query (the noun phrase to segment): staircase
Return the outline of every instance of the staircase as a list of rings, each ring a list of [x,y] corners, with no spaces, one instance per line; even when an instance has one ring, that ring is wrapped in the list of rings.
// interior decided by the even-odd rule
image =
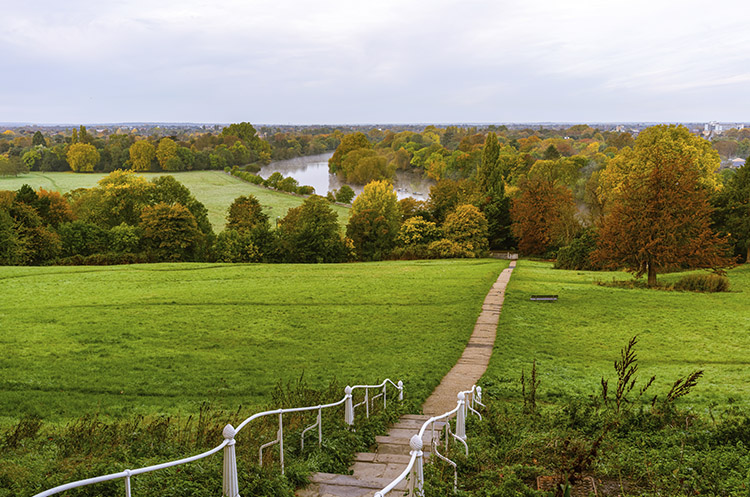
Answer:
[[[404,415],[392,426],[387,435],[376,437],[377,448],[375,453],[356,453],[351,475],[344,475],[325,473],[317,473],[312,476],[310,485],[296,492],[297,497],[371,497],[401,474],[410,460],[410,438],[419,431],[423,423],[430,418],[426,415]],[[423,436],[424,456],[428,456],[431,449],[431,432],[429,431]],[[394,489],[394,495],[400,495],[407,487],[407,482],[403,482]],[[445,423],[436,422],[435,427],[436,436]]]
[[[458,392],[468,390],[485,372],[491,356],[506,288],[516,264],[515,259],[501,273],[486,297],[472,335],[462,356],[421,408],[425,415],[405,415],[389,430],[388,435],[376,437],[377,448],[375,453],[356,453],[351,475],[320,473],[312,474],[310,486],[296,492],[297,497],[371,497],[389,484],[404,471],[410,459],[410,440],[431,416],[445,413],[456,407],[456,396]],[[422,438],[425,457],[429,457],[431,449],[431,429]],[[401,495],[406,491],[408,483],[404,481],[399,484],[390,495]],[[444,426],[445,422],[435,422],[436,436]]]

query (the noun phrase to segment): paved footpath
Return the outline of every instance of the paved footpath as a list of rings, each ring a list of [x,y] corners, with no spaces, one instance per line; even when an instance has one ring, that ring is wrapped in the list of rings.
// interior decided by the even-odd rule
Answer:
[[[430,416],[442,414],[455,408],[458,392],[470,389],[486,371],[493,349],[499,317],[504,299],[505,290],[516,262],[511,260],[509,267],[503,270],[486,297],[472,334],[462,356],[423,405],[423,415],[404,415],[389,431],[388,435],[375,438],[378,445],[375,453],[356,453],[351,475],[320,473],[312,474],[310,486],[297,492],[298,497],[363,497],[372,496],[398,476],[405,468],[409,461],[410,439]],[[424,450],[427,455],[431,446],[430,431],[423,438]],[[394,490],[393,495],[401,495],[407,486],[403,483]],[[436,423],[436,428],[443,426]]]

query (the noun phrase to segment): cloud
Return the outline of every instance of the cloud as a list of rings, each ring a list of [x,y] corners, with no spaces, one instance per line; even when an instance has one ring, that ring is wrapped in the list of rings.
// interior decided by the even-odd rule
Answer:
[[[65,121],[169,120],[283,122],[353,122],[483,120],[622,120],[625,115],[691,119],[689,110],[720,119],[738,119],[737,95],[747,91],[750,33],[744,25],[748,8],[741,2],[708,3],[689,0],[602,2],[598,0],[552,1],[384,1],[373,3],[342,1],[139,1],[91,2],[87,1],[15,3],[4,8],[4,28],[0,33],[0,48],[5,56],[5,77],[0,80],[0,112],[10,120]]]

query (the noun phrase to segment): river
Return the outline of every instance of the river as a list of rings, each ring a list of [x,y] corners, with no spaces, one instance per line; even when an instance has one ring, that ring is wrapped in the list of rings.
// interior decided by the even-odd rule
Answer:
[[[296,158],[272,162],[260,170],[258,174],[265,179],[275,172],[279,172],[286,177],[290,176],[297,180],[300,185],[309,185],[315,188],[316,194],[325,196],[327,192],[340,188],[344,183],[335,175],[328,172],[328,159],[334,154],[330,152],[323,154]],[[434,180],[424,178],[419,174],[409,171],[397,171],[394,186],[399,199],[410,197],[420,200],[427,200],[431,186],[435,184]],[[362,185],[350,185],[358,195],[363,189]]]

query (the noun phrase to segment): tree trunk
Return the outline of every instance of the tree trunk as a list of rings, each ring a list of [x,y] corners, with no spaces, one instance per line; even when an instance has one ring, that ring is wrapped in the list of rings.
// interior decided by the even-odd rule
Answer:
[[[746,262],[744,263],[749,264],[750,264],[750,240],[748,240],[747,243],[747,247]]]
[[[648,267],[648,280],[647,284],[649,288],[651,288],[656,287],[657,283],[657,275],[655,265],[649,262]]]

